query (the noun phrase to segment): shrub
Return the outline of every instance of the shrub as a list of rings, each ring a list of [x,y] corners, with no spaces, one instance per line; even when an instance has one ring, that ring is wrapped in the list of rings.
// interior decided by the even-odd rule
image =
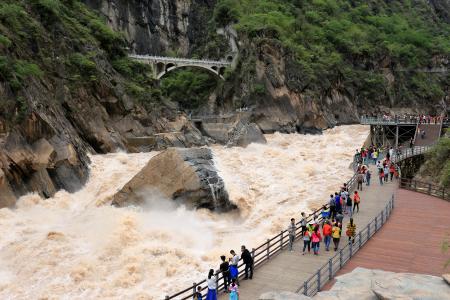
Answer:
[[[7,25],[12,29],[16,31],[21,29],[22,27],[23,21],[27,19],[27,14],[23,8],[21,6],[14,4],[2,3],[4,4],[0,4],[0,20],[3,24]]]
[[[95,74],[97,69],[95,62],[94,62],[84,55],[80,53],[74,53],[69,56],[69,64],[75,67],[80,71],[81,75],[85,75],[89,76]]]
[[[0,45],[1,45],[7,48],[11,46],[12,43],[10,39],[5,36],[0,34]]]

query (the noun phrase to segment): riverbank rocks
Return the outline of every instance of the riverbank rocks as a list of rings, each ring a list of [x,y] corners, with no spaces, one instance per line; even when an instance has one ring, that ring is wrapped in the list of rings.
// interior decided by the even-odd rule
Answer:
[[[146,198],[158,195],[169,198],[193,208],[206,208],[217,211],[227,211],[237,207],[229,201],[228,195],[224,187],[224,183],[222,179],[218,174],[213,162],[211,150],[206,148],[192,148],[188,149],[178,148],[171,148],[159,154],[151,159],[144,168],[127,183],[113,198],[112,204],[116,206],[139,205],[145,204]]]
[[[450,285],[450,273],[448,274],[443,274],[442,277],[447,284]]]
[[[404,273],[398,273],[360,268],[356,268],[350,273],[336,277],[337,281],[330,291],[319,292],[313,299],[318,300],[332,299],[349,300],[360,299],[375,300],[414,299],[429,300],[433,299],[446,300],[450,300],[450,288],[441,277],[420,274]]]

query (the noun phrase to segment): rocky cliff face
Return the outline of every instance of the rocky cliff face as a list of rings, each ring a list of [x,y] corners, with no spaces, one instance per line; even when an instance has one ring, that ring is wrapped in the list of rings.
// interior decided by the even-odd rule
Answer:
[[[110,26],[116,30],[123,31],[126,35],[130,50],[135,53],[139,54],[162,55],[175,55],[183,57],[188,57],[196,47],[201,47],[208,33],[208,29],[206,23],[211,15],[214,7],[215,0],[98,0],[83,0],[87,5],[99,11],[106,16]]]
[[[0,207],[12,206],[20,195],[34,191],[45,197],[51,197],[59,188],[73,192],[82,186],[88,177],[89,154],[104,153],[118,151],[147,151],[174,146],[187,147],[204,145],[206,141],[199,131],[182,115],[176,113],[175,108],[160,102],[155,83],[147,77],[147,71],[127,60],[122,49],[121,36],[111,31],[90,11],[76,0],[66,5],[61,4],[57,7],[28,4],[0,3]],[[124,72],[133,73],[133,78],[123,76]]]

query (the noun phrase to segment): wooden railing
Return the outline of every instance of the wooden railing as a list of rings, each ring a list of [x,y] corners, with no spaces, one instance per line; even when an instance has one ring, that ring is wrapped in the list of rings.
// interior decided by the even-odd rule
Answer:
[[[283,229],[280,233],[273,237],[268,239],[263,243],[257,247],[252,249],[251,253],[254,261],[254,270],[275,256],[289,244],[288,231]],[[166,300],[171,299],[182,299],[180,300],[192,299],[199,285],[203,295],[206,295],[207,289],[206,279],[199,282],[195,282],[190,286],[172,295],[164,297]],[[314,211],[306,217],[306,221],[310,223],[315,217],[318,222],[322,221],[322,217],[323,205],[321,208]],[[219,292],[224,289],[223,277],[221,273],[218,269],[215,274],[217,279],[217,291]],[[347,183],[347,187],[350,192],[354,190],[356,185],[356,172]],[[241,259],[238,266],[239,274],[239,279],[244,275],[243,273],[245,266]],[[301,238],[301,230],[300,221],[296,223],[296,239]],[[324,206],[328,209],[329,203]]]
[[[392,195],[390,200],[381,212],[362,230],[358,232],[355,237],[353,243],[348,243],[345,247],[341,249],[321,267],[307,280],[297,289],[296,293],[304,294],[311,297],[321,290],[321,289],[328,281],[332,279],[337,272],[344,266],[346,262],[350,260],[355,253],[382,227],[389,217],[394,207],[394,195]]]
[[[417,192],[426,194],[440,198],[445,200],[450,201],[450,189],[429,183],[412,179],[405,178],[401,178],[400,180],[399,187],[403,189],[411,190]]]

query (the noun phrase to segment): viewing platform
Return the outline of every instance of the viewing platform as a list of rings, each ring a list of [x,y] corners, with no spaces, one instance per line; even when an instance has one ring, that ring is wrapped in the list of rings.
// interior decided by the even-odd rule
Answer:
[[[288,250],[288,232],[284,230],[252,250],[255,271],[252,280],[240,280],[240,298],[248,300],[258,299],[261,294],[272,291],[287,291],[311,296],[318,292],[328,281],[334,277],[347,261],[351,261],[354,254],[365,245],[376,232],[388,221],[397,201],[394,196],[397,192],[399,184],[398,180],[389,181],[380,186],[375,165],[369,165],[372,175],[370,187],[363,183],[362,191],[359,191],[361,198],[360,211],[354,214],[353,218],[356,225],[356,234],[354,244],[348,244],[348,237],[344,234],[350,217],[346,214],[343,221],[343,233],[339,248],[336,252],[330,246],[330,251],[325,251],[323,241],[320,246],[320,252],[318,256],[312,254],[302,255],[303,242],[301,238],[301,228],[297,222],[296,239],[292,252]],[[205,279],[185,289],[164,299],[192,299],[193,293],[200,285],[204,294],[207,290]],[[402,151],[402,155],[397,155],[392,159],[397,162],[423,153],[429,147],[415,147]],[[223,292],[223,280],[220,274],[218,281],[219,299],[228,299],[228,295]],[[356,189],[356,174],[346,183],[351,193]],[[307,220],[311,220],[314,214],[321,221],[321,208],[309,216]],[[291,217],[300,220],[300,211],[298,215],[286,216],[286,228]],[[241,278],[243,275],[243,265],[241,261],[239,267]],[[434,218],[426,216],[427,220]]]

